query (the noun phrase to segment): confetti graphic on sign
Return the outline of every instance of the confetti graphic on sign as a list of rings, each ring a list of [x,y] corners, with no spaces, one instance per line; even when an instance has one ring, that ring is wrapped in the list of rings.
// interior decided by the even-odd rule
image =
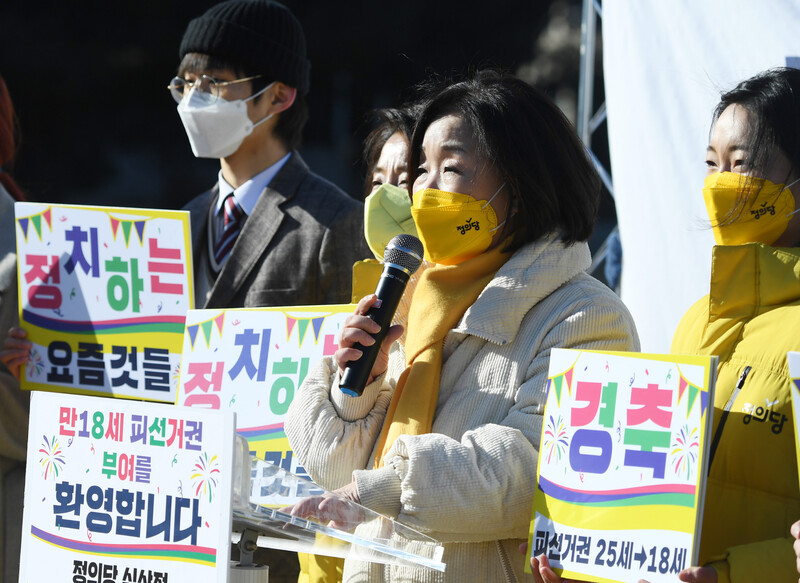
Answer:
[[[28,361],[26,364],[26,374],[30,377],[34,378],[40,376],[44,369],[44,362],[41,354],[35,347],[31,353]]]
[[[62,454],[63,452],[59,442],[54,435],[50,439],[44,434],[42,445],[38,451],[41,455],[39,460],[43,470],[43,477],[46,481],[50,475],[55,479],[63,468],[66,462]]]
[[[699,433],[698,428],[694,428],[690,431],[688,425],[684,424],[680,431],[676,433],[672,446],[671,454],[674,460],[674,469],[676,474],[681,474],[685,472],[687,480],[689,479],[698,459],[699,443]]]
[[[202,490],[203,495],[208,495],[209,502],[212,501],[214,491],[218,484],[218,480],[220,473],[217,455],[213,456],[209,459],[208,455],[205,451],[202,455],[198,456],[193,468],[193,472],[190,478],[195,488],[195,496],[199,496]]]
[[[555,452],[557,461],[560,461],[562,456],[566,451],[568,447],[568,441],[565,423],[560,415],[555,421],[552,415],[548,419],[546,429],[544,435],[544,447],[548,454],[547,462],[550,463]]]

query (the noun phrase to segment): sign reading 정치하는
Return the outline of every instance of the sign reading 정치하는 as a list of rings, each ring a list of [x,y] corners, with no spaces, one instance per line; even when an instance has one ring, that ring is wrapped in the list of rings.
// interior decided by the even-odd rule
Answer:
[[[294,457],[284,431],[284,417],[296,393],[309,371],[325,356],[331,355],[338,349],[337,340],[340,326],[353,311],[353,304],[217,310],[190,310],[187,316],[177,404],[185,406],[236,411],[237,432],[248,440],[251,455],[306,478],[307,474]],[[251,492],[251,500],[267,500],[270,492]],[[298,499],[312,492],[297,492]]]
[[[15,203],[20,322],[33,346],[22,380],[22,388],[175,402],[185,315],[193,306],[193,288],[189,218],[188,212],[28,203]]]

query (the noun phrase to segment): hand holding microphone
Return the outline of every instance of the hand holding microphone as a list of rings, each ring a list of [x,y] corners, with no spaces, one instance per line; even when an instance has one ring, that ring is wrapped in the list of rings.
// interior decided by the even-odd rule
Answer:
[[[360,396],[369,380],[385,371],[388,359],[388,347],[402,334],[402,327],[389,327],[410,276],[420,267],[424,249],[418,238],[402,233],[393,238],[388,244],[384,253],[384,268],[374,296],[368,296],[360,301],[356,312],[347,319],[340,338],[340,347],[334,356],[342,371],[339,387],[344,393],[353,396]]]

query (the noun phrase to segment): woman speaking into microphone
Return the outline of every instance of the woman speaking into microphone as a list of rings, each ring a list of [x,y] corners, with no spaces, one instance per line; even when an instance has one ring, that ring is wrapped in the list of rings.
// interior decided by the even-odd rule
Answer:
[[[638,339],[630,313],[611,290],[585,273],[591,261],[588,245],[599,203],[600,182],[574,129],[556,106],[540,92],[514,77],[484,70],[433,95],[422,110],[411,141],[409,159],[412,213],[428,264],[413,291],[407,314],[395,315],[407,325],[390,327],[361,396],[350,396],[339,389],[340,372],[362,355],[355,345],[369,346],[379,326],[366,315],[377,299],[374,294],[364,297],[341,331],[338,351],[312,369],[294,399],[284,426],[294,453],[316,483],[444,542],[445,574],[422,568],[392,567],[346,560],[344,581],[524,581],[524,558],[517,549],[527,536],[531,514],[550,351],[554,347],[605,350],[638,350]],[[317,500],[295,506],[293,513],[325,519],[324,505]]]

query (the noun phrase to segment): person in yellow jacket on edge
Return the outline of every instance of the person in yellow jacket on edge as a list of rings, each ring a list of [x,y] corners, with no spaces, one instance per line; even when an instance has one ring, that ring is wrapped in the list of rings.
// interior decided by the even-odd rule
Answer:
[[[800,515],[800,501],[787,352],[800,350],[800,212],[800,70],[783,68],[766,71],[741,83],[723,95],[715,111],[713,129],[707,153],[708,174],[703,192],[717,245],[713,248],[710,293],[686,312],[673,337],[672,353],[718,355],[719,361],[709,470],[700,549],[700,563],[709,563],[689,581],[794,581],[797,577],[790,534],[791,523]]]
[[[719,360],[709,469],[698,564],[679,573],[678,580],[699,583],[789,582],[799,580],[790,527],[800,515],[800,498],[787,351],[800,351],[800,152],[800,69],[778,68],[762,72],[723,94],[714,114],[706,161],[708,168],[703,193],[717,245],[713,248],[710,292],[687,311],[676,330],[671,349],[674,354],[718,355]],[[544,561],[531,560],[535,573],[546,583],[560,580]]]

